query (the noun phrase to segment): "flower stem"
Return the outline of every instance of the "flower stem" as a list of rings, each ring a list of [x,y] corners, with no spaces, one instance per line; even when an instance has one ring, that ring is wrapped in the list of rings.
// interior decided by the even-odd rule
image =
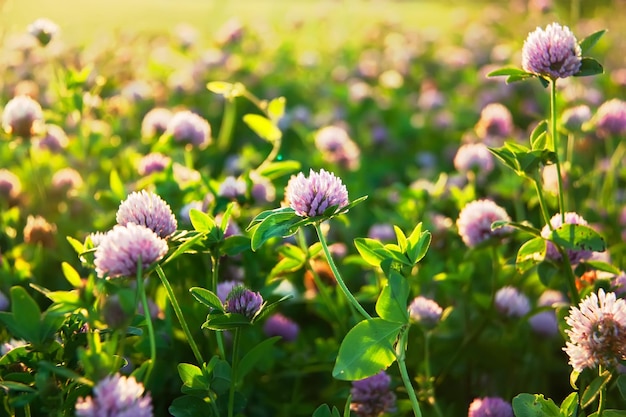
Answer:
[[[556,95],[556,80],[552,80],[550,83],[551,88],[550,91],[551,123],[551,130],[553,141],[554,150],[556,157],[557,180],[558,184],[558,191],[559,211],[564,225],[565,221],[564,192],[563,181],[561,175],[561,167],[559,153],[559,142],[557,122]]]
[[[168,295],[169,300],[181,325],[183,331],[192,350],[198,364],[203,365],[204,361],[199,349],[192,336],[181,309],[173,290],[163,270],[159,264],[157,264],[156,271]]]
[[[427,330],[424,333],[424,365],[426,377],[426,380],[428,384],[429,396],[429,402],[434,409],[438,417],[444,417],[436,401],[435,390],[431,374],[430,357],[430,338],[431,332]]]
[[[231,363],[231,374],[232,376],[229,394],[228,409],[228,417],[233,417],[234,409],[234,401],[235,391],[237,379],[238,355],[238,347],[240,339],[240,329],[234,329],[233,346],[232,356]]]
[[[552,231],[553,228],[550,222],[550,216],[548,212],[547,207],[543,193],[538,180],[533,178],[533,182],[539,201],[540,208],[545,222],[549,227]]]
[[[217,286],[219,271],[219,253],[215,253],[211,252],[212,266],[211,281],[209,289],[215,294],[217,294]],[[215,332],[216,340],[221,358],[225,360],[225,352],[222,332]]]
[[[141,264],[139,259],[137,271],[137,288],[138,296],[140,297],[148,330],[148,335],[150,343],[150,362],[146,370],[143,382],[147,385],[153,368],[156,361],[156,348],[155,335],[153,325],[147,300],[145,288],[144,287]]]
[[[320,223],[314,223],[315,229],[319,238],[320,243],[322,247],[330,267],[336,279],[336,280],[344,294],[348,299],[349,301],[356,309],[365,319],[369,319],[373,318],[369,315],[352,294],[347,287],[340,274],[329,251],[328,246],[322,231]]]
[[[396,347],[396,357],[402,380],[407,391],[415,417],[420,417],[422,416],[418,400],[410,379],[407,369],[405,360],[406,352],[408,345],[408,338],[409,328],[407,327],[400,331],[400,338]]]
[[[217,146],[220,152],[224,152],[228,150],[230,146],[230,142],[232,135],[236,119],[236,103],[234,97],[226,98],[225,105],[224,113],[217,142]]]

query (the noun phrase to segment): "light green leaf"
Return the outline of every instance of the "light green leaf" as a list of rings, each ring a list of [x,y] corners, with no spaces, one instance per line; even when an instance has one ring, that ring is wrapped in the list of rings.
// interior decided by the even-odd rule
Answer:
[[[547,399],[541,394],[534,394],[523,393],[514,397],[512,403],[514,411],[516,417],[560,417],[560,410],[551,399]]]
[[[271,100],[267,107],[267,112],[270,119],[275,123],[276,123],[283,117],[285,113],[285,109],[286,101],[285,97],[278,97]]]
[[[546,251],[546,244],[543,238],[539,237],[536,237],[525,242],[518,251],[516,261],[516,268],[521,274],[545,259]]]
[[[79,274],[70,264],[66,262],[62,262],[62,270],[67,281],[75,288],[81,288],[83,285],[81,278]]]
[[[387,282],[382,291],[376,303],[376,311],[379,316],[386,321],[407,324],[409,319],[407,307],[407,302],[409,294],[409,284],[407,279],[394,270],[390,270]]]
[[[369,264],[373,266],[380,266],[380,263],[384,260],[392,257],[391,253],[387,250],[381,242],[377,240],[369,238],[355,238],[354,243],[357,250],[363,259]]]
[[[263,116],[256,114],[247,114],[243,116],[243,121],[260,137],[272,143],[278,140],[282,137],[282,133],[278,127],[269,119]]]
[[[607,31],[606,29],[595,32],[581,40],[579,43],[581,51],[584,56],[600,39]]]
[[[194,208],[189,211],[189,215],[192,225],[196,231],[203,233],[210,233],[216,227],[216,223],[214,219],[210,215],[199,210]]]

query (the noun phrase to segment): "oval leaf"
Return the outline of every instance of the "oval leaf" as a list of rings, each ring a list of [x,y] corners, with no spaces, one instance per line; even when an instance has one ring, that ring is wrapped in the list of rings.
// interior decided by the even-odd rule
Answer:
[[[274,142],[282,137],[282,133],[278,127],[269,119],[263,116],[256,114],[247,114],[243,116],[243,121],[260,137],[270,142]]]
[[[405,324],[408,323],[408,317],[407,303],[409,292],[409,283],[403,276],[394,270],[390,270],[389,276],[387,282],[382,291],[376,303],[376,311],[380,317],[387,321]]]
[[[524,393],[518,395],[513,399],[512,403],[514,411],[516,417],[560,417],[560,410],[551,399],[545,399],[542,394],[532,394]]]
[[[222,303],[218,296],[212,292],[206,289],[199,287],[193,287],[189,290],[193,297],[199,302],[204,305],[219,311],[225,311]]]

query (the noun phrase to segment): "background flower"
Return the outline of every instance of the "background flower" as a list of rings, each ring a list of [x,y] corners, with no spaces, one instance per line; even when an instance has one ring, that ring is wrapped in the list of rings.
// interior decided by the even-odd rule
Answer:
[[[469,247],[473,247],[483,242],[492,237],[501,236],[509,230],[506,226],[492,230],[491,226],[494,221],[505,220],[510,221],[510,218],[504,209],[489,199],[473,201],[469,203],[462,209],[456,222],[459,234],[465,244]]]
[[[132,376],[128,377],[115,374],[115,375],[107,377],[97,383],[93,390],[93,396],[89,396],[85,398],[81,397],[77,400],[75,411],[77,417],[120,417],[124,416],[143,417],[153,417],[152,399],[149,392],[144,395],[145,387]]]

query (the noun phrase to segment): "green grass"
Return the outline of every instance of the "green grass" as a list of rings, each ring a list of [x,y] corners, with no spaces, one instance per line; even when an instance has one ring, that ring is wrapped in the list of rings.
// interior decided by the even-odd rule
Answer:
[[[376,21],[388,21],[400,24],[405,27],[426,28],[438,31],[447,31],[458,25],[459,21],[469,13],[478,12],[478,8],[470,4],[461,7],[440,1],[412,1],[402,2],[350,0],[346,1],[316,0],[151,0],[65,0],[0,0],[0,26],[4,32],[18,32],[24,30],[29,23],[39,17],[46,17],[58,23],[63,31],[63,38],[69,43],[87,43],[98,37],[121,31],[151,33],[172,31],[179,23],[188,23],[199,29],[204,39],[210,38],[221,25],[232,17],[237,17],[243,23],[259,30],[266,29],[268,36],[297,36],[303,47],[313,46],[317,47],[344,44],[363,34],[364,28]],[[301,22],[300,30],[294,30],[294,22]]]

